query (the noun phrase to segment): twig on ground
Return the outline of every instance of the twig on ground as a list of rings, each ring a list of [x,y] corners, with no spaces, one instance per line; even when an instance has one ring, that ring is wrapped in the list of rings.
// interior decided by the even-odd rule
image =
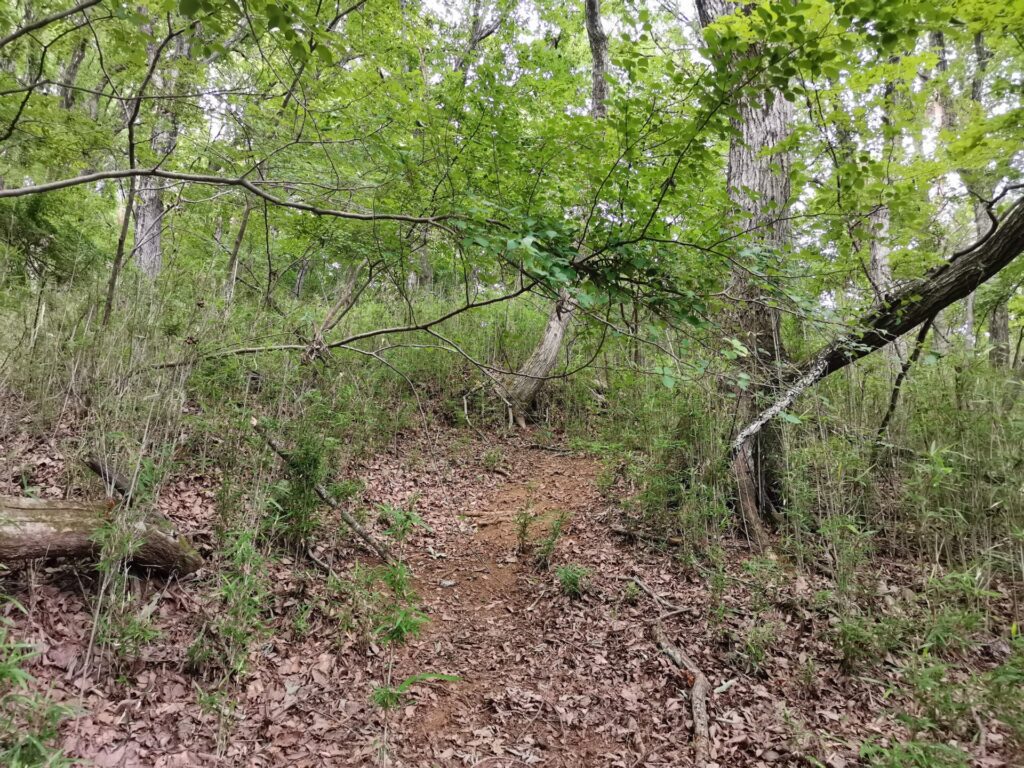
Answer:
[[[661,608],[670,610],[672,614],[666,614],[658,618],[659,621],[669,615],[673,615],[683,612],[687,609],[667,601],[659,595],[639,577],[633,576],[622,576],[621,578],[625,580],[632,581],[654,600],[657,605]]]
[[[691,690],[691,705],[693,720],[694,761],[696,766],[701,767],[707,764],[709,758],[710,744],[709,723],[707,704],[710,685],[706,677],[691,657],[679,648],[669,643],[660,622],[656,621],[652,626],[652,636],[659,648],[678,668],[690,674],[693,679]]]

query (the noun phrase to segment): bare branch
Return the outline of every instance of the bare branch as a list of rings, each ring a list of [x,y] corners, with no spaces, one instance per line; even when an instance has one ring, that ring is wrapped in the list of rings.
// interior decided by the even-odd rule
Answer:
[[[100,0],[86,0],[75,7],[63,11],[59,11],[42,18],[12,32],[6,36],[0,39],[0,49],[23,36],[99,4]]]
[[[447,230],[442,221],[453,217],[449,215],[431,216],[417,216],[401,214],[345,211],[318,207],[310,204],[282,199],[265,191],[245,177],[221,177],[213,175],[168,171],[155,167],[102,171],[35,185],[0,190],[0,198],[9,198],[44,193],[106,180],[145,177],[152,177],[198,184],[241,187],[274,205],[307,212],[320,216],[327,216],[360,221],[397,221],[435,226]]]

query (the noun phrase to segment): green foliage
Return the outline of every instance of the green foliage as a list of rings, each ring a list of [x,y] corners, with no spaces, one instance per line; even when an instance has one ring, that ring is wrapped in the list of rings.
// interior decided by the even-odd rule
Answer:
[[[11,768],[56,768],[73,765],[57,747],[58,727],[72,713],[67,707],[57,704],[31,690],[33,679],[23,667],[36,655],[31,646],[14,639],[5,623],[0,623],[0,763]]]
[[[558,513],[551,521],[547,533],[534,547],[534,561],[540,569],[546,570],[550,567],[556,545],[565,524],[569,519],[569,513],[565,511]]]
[[[418,607],[419,599],[412,587],[412,573],[406,564],[399,562],[372,568],[357,565],[344,577],[332,576],[328,581],[328,592],[333,596],[331,601],[318,606],[318,610],[337,624],[340,629],[355,632],[358,638],[367,643],[371,641],[400,644],[419,635],[429,619]]]
[[[778,642],[779,628],[773,621],[765,621],[755,620],[747,629],[742,638],[742,647],[740,651],[749,671],[754,674],[761,673],[770,654]]]
[[[375,633],[377,637],[387,643],[402,644],[411,638],[418,636],[423,627],[430,619],[421,611],[406,605],[397,604],[391,607],[381,615]]]
[[[529,532],[531,524],[535,518],[528,508],[518,511],[514,519],[517,545],[516,552],[521,553],[526,552],[529,546]]]
[[[388,526],[385,532],[397,542],[404,543],[412,531],[417,527],[429,531],[429,528],[414,509],[415,500],[411,500],[408,504],[408,508],[401,508],[385,504],[379,506],[378,511],[381,518]]]
[[[975,706],[1018,724],[1019,642],[1008,662],[978,678],[957,665],[998,622],[996,584],[1019,581],[1024,528],[1020,449],[1024,434],[1019,382],[985,356],[996,307],[1007,305],[1015,333],[1021,318],[1021,259],[976,292],[972,352],[962,304],[944,310],[944,347],[930,341],[908,374],[886,434],[877,435],[899,364],[882,352],[821,383],[778,416],[778,445],[765,441],[763,457],[781,461],[776,548],[788,566],[755,558],[730,577],[723,550],[739,526],[728,444],[748,413],[815,352],[878,303],[880,287],[863,267],[884,251],[896,280],[918,276],[975,237],[975,200],[1004,196],[992,209],[998,217],[1019,193],[1021,130],[1019,3],[829,0],[745,4],[693,35],[667,9],[619,3],[604,7],[611,36],[606,117],[588,116],[590,53],[577,6],[540,1],[523,20],[509,15],[453,69],[453,43],[469,33],[455,9],[358,2],[341,19],[331,4],[174,0],[158,5],[109,5],[101,24],[80,25],[79,13],[5,44],[0,93],[0,397],[25,403],[12,422],[56,438],[69,459],[91,445],[137,472],[136,508],[118,509],[101,531],[99,639],[125,661],[157,638],[151,617],[129,598],[123,563],[137,545],[134,524],[156,504],[164,476],[180,465],[219,472],[223,503],[209,577],[218,608],[188,650],[192,667],[238,677],[272,621],[267,566],[335,535],[315,486],[357,509],[362,489],[352,469],[408,432],[452,425],[491,433],[505,429],[507,414],[492,385],[531,356],[557,293],[576,306],[554,373],[534,405],[535,441],[563,438],[605,461],[602,490],[642,545],[664,550],[708,577],[710,623],[725,634],[737,618],[727,590],[749,591],[752,611],[735,646],[751,669],[762,670],[780,633],[772,615],[800,568],[829,579],[816,610],[834,620],[827,632],[848,672],[918,652],[912,676],[922,733],[964,731],[964,699],[942,699],[954,679]],[[300,635],[330,621],[340,638],[399,643],[423,630],[410,569],[400,564],[328,575],[286,618]],[[791,208],[750,214],[764,193],[730,186],[728,149],[739,145],[748,111],[795,102],[777,146],[747,148],[775,166]],[[915,559],[937,574],[919,598],[887,615],[877,603],[877,558]],[[153,280],[140,269],[147,233],[136,234],[142,179],[122,175],[159,167],[161,193],[161,273]],[[776,340],[788,353],[778,367],[753,364],[762,353],[739,325],[748,310],[779,320]],[[957,764],[941,747],[924,740],[864,754],[877,765]],[[413,502],[368,514],[404,552],[424,525]],[[283,472],[248,424],[263,418],[293,451]],[[556,515],[533,548],[538,567],[550,569],[567,516]],[[49,5],[0,9],[4,34],[52,10]],[[522,553],[538,517],[529,503],[514,522]],[[580,593],[586,575],[570,564],[555,572],[566,593]],[[494,447],[469,461],[498,472],[506,456]],[[399,703],[401,687],[380,689],[381,707]],[[30,188],[63,179],[73,186],[42,193]],[[780,237],[765,238],[761,220],[772,218]],[[165,24],[179,34],[158,49]],[[234,252],[237,281],[225,278]]]
[[[187,651],[187,659],[190,667],[197,671],[220,671],[229,676],[241,676],[245,672],[251,645],[266,633],[265,615],[268,586],[265,581],[266,560],[257,547],[253,531],[227,531],[223,538],[224,562],[219,574],[216,593],[223,607],[216,617],[203,626]]]
[[[562,593],[570,598],[579,599],[588,591],[591,572],[589,568],[574,564],[568,564],[556,567],[555,573]]]
[[[905,649],[909,638],[910,628],[905,620],[896,617],[863,615],[865,616],[842,616],[834,629],[835,644],[840,654],[842,666],[846,672],[851,673],[884,661],[887,655]]]
[[[267,514],[263,521],[263,531],[269,538],[293,545],[304,546],[315,536],[322,524],[318,512],[321,502],[316,489],[323,484],[327,475],[327,466],[331,443],[306,435],[302,436],[288,455],[287,465],[288,477],[273,485],[267,499]]]
[[[1021,696],[1021,691],[1024,687],[1024,639],[1019,632],[1017,626],[1013,625],[1010,638],[1011,644],[1011,653],[1007,660],[983,676],[986,704],[995,717],[1007,726],[1018,745],[1024,745],[1024,701]]]
[[[913,731],[972,735],[976,726],[972,717],[978,694],[973,680],[958,680],[954,678],[955,669],[946,663],[934,661],[926,654],[904,670],[919,712],[903,717]]]
[[[371,701],[378,707],[384,710],[392,709],[400,705],[414,685],[426,682],[457,682],[462,678],[452,675],[426,672],[428,673],[418,673],[407,678],[398,685],[393,687],[389,686],[381,686],[374,688],[371,694]]]
[[[500,468],[504,460],[504,453],[498,448],[491,448],[482,456],[482,463],[485,469],[489,471],[494,471]]]
[[[639,601],[641,594],[641,589],[637,583],[631,580],[632,581],[627,582],[622,591],[621,600],[627,605],[636,605]]]
[[[861,756],[874,768],[965,768],[969,765],[968,756],[960,749],[941,743],[914,740],[905,743],[884,747],[871,743],[864,744],[861,749]]]

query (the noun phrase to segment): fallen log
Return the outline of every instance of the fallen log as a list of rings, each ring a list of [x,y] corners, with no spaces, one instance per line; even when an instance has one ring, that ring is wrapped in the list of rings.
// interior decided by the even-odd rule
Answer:
[[[115,506],[109,501],[96,502],[69,500],[55,500],[0,496],[0,564],[35,558],[84,557],[96,555],[100,548],[95,539],[97,531],[110,521]],[[130,525],[138,546],[129,556],[130,561],[137,565],[180,574],[192,573],[202,566],[203,560],[187,540],[176,536],[155,521],[140,521]]]

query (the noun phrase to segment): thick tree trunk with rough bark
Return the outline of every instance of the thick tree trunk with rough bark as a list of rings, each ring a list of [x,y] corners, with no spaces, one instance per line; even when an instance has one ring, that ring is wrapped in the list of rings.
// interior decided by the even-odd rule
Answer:
[[[764,248],[778,252],[789,246],[790,230],[787,215],[790,196],[790,157],[788,152],[772,152],[788,136],[793,117],[792,105],[771,89],[765,88],[757,96],[744,99],[738,106],[739,118],[733,121],[739,135],[730,142],[727,177],[728,193],[739,215],[738,226],[750,231],[751,240]],[[749,365],[754,385],[745,391],[737,391],[741,423],[753,417],[761,406],[760,402],[772,393],[779,374],[778,367],[783,355],[779,326],[779,312],[767,305],[760,285],[752,280],[747,270],[736,268],[732,274],[728,293],[737,303],[731,320],[734,331],[750,352]],[[783,447],[780,431],[773,424],[760,433],[755,441],[734,456],[733,468],[736,475],[738,494],[737,500],[749,534],[759,548],[764,548],[767,542],[762,519],[782,502],[781,471],[783,464]],[[702,26],[706,27],[722,16],[733,12],[736,6],[726,0],[698,0],[697,7]]]
[[[84,557],[95,555],[100,551],[95,539],[98,530],[109,521],[112,508],[109,502],[90,502],[25,498],[0,496],[0,562],[5,563],[35,558]],[[186,540],[164,530],[155,522],[138,522],[132,526],[138,545],[129,558],[136,565],[185,574],[193,572],[202,566],[203,560]]]

